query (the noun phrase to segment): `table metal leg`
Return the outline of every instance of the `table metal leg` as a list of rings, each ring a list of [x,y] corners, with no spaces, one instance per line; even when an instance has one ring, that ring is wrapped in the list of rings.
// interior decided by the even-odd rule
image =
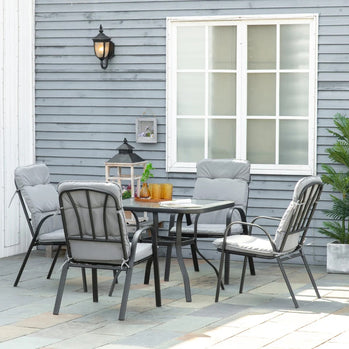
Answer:
[[[160,279],[159,273],[158,254],[157,246],[158,230],[158,223],[159,225],[158,217],[158,213],[154,211],[153,215],[153,219],[154,233],[152,237],[153,252],[154,256],[153,260],[154,270],[154,284],[160,286],[155,288],[156,298],[156,306],[159,307],[161,306],[161,300]]]
[[[179,213],[177,218],[176,227],[176,249],[177,259],[179,264],[183,279],[185,292],[186,302],[191,302],[192,301],[191,296],[190,283],[188,274],[183,260],[182,251],[182,230],[181,225],[182,227],[183,214]]]

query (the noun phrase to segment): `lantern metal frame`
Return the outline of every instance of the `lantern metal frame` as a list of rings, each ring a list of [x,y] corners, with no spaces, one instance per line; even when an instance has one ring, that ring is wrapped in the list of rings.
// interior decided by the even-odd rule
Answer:
[[[94,49],[96,57],[100,60],[100,62],[101,68],[105,70],[108,66],[108,62],[113,56],[114,58],[114,48],[115,46],[110,37],[109,37],[103,33],[103,28],[100,24],[99,33],[97,36],[92,39],[94,44]],[[103,47],[102,54],[100,55],[98,54],[97,49],[100,45],[104,46]],[[106,45],[108,42],[109,49],[108,47],[108,52],[106,52]]]

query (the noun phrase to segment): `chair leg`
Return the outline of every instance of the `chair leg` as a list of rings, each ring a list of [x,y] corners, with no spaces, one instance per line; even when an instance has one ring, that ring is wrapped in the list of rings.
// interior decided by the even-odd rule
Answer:
[[[14,283],[14,287],[16,287],[17,286],[22,274],[29,257],[32,250],[35,245],[35,241],[34,238],[31,242],[21,266],[15,281]]]
[[[118,282],[118,277],[121,272],[121,270],[115,271],[117,270],[113,270],[114,277],[110,288],[108,296],[109,295],[111,297],[113,293],[115,286]]]
[[[52,273],[58,257],[60,251],[62,246],[60,245],[58,245],[58,247],[50,267],[47,277],[47,279],[50,279]]]
[[[225,256],[225,254],[222,250],[220,261],[220,263],[219,270],[217,278],[217,284],[216,289],[215,302],[217,302],[219,301],[219,297],[222,280],[223,269]]]
[[[246,272],[247,262],[250,257],[245,256],[244,259],[242,271],[240,283],[239,293],[241,294],[243,293],[243,289],[245,277]]]
[[[295,308],[298,308],[299,306],[289,281],[284,268],[280,259],[281,258],[277,258],[277,261],[279,265],[281,271],[286,284],[292,299],[294,304]]]
[[[198,272],[199,272],[199,267],[197,255],[196,250],[197,250],[196,241],[195,241],[190,245],[191,249],[192,257],[194,268],[195,271]]]
[[[300,254],[304,264],[309,277],[311,281],[313,287],[318,298],[322,298],[321,297],[314,279],[311,271],[304,254],[303,254],[302,250],[300,250]]]
[[[86,274],[86,270],[85,268],[81,268],[82,275],[83,289],[85,293],[88,291],[87,284]]]
[[[59,286],[57,292],[56,299],[53,312],[54,315],[58,315],[59,313],[62,298],[66,280],[68,270],[69,266],[69,263],[65,263],[63,266],[59,283]]]
[[[98,287],[97,274],[97,270],[96,268],[92,268],[92,288],[93,298],[93,302],[98,302]]]
[[[165,267],[164,281],[169,281],[170,269],[171,263],[172,249],[172,245],[168,245],[170,246],[167,246],[166,258]]]
[[[121,321],[125,320],[125,317],[128,299],[131,281],[132,276],[133,268],[128,268],[126,271],[126,276],[125,281],[122,298],[119,314],[119,320]]]
[[[250,270],[250,274],[252,275],[256,275],[255,270],[254,264],[253,257],[248,257]]]
[[[225,266],[224,271],[225,269],[224,274],[224,284],[228,285],[229,283],[230,267],[230,255],[231,254],[227,253],[225,255]]]
[[[146,265],[144,279],[144,284],[147,284],[148,286],[149,282],[151,269],[151,267],[153,260],[151,257],[147,262]]]

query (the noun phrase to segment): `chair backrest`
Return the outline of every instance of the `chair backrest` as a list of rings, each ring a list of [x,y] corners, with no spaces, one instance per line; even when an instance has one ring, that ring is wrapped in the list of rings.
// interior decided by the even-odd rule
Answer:
[[[234,200],[236,206],[243,208],[245,212],[247,208],[250,176],[250,165],[249,161],[230,159],[204,159],[197,163],[197,179],[195,183],[193,194],[193,198],[198,199],[225,200]],[[200,216],[200,223],[226,224],[226,210],[222,210],[222,211],[204,214]],[[235,212],[232,220],[241,220],[240,216]]]
[[[279,252],[289,252],[294,250],[299,246],[303,245],[305,238],[308,229],[323,188],[323,184],[320,177],[316,176],[303,177],[298,181],[295,187],[292,200],[285,212],[278,227],[275,235],[274,242]]]
[[[122,206],[122,196],[120,186],[114,183],[94,182],[63,182],[58,186],[59,198],[64,230],[67,243],[68,255],[76,261],[84,262],[103,263],[118,263],[128,259],[130,254],[130,244],[127,233],[125,216]]]
[[[25,166],[17,167],[14,174],[15,185],[18,191],[23,209],[26,215],[30,228],[32,234],[33,234],[39,223],[45,216],[56,213],[59,209],[58,193],[55,187],[50,182],[50,176],[48,168],[44,163]],[[62,222],[60,216],[55,216],[45,221],[40,230],[40,234],[51,232],[62,228]]]

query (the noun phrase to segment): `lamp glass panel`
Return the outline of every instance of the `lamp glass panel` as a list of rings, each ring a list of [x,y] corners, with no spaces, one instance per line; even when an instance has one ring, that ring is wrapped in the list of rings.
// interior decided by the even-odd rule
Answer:
[[[203,119],[177,119],[177,160],[180,162],[197,162],[204,157],[205,133],[205,127]]]
[[[95,50],[95,53],[98,58],[102,59],[107,57],[109,53],[109,49],[110,43],[108,42],[95,42],[94,46]]]

